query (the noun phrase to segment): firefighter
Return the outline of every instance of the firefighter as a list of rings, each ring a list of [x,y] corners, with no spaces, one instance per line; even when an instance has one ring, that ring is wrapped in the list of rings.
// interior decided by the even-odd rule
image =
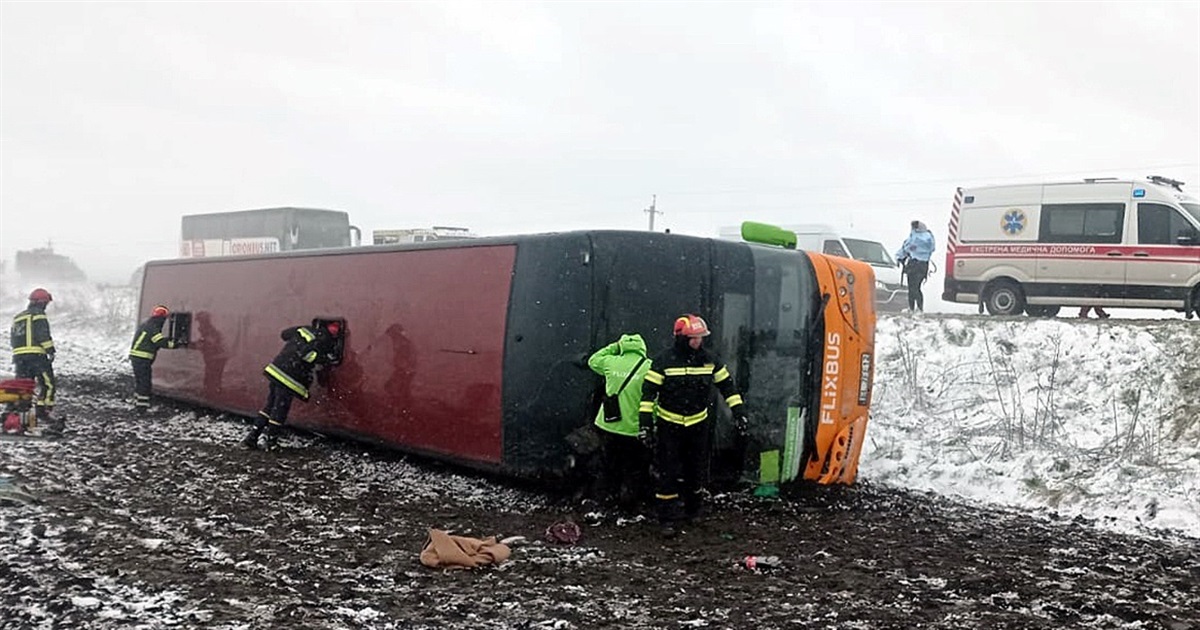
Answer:
[[[30,293],[28,307],[14,317],[10,334],[15,374],[17,378],[35,379],[39,392],[35,400],[36,409],[35,417],[38,424],[45,424],[48,431],[54,433],[61,432],[61,423],[54,422],[52,415],[55,403],[56,381],[52,366],[56,352],[45,310],[53,298],[45,288],[36,288]]]
[[[707,323],[698,315],[686,314],[675,319],[673,346],[652,359],[650,370],[646,373],[639,412],[639,436],[644,443],[653,443],[658,477],[656,500],[662,533],[666,537],[675,537],[682,522],[691,522],[699,515],[703,505],[703,475],[707,462],[708,418],[712,389],[715,385],[732,411],[739,434],[746,435],[748,420],[742,398],[737,391],[727,367],[717,355],[702,348],[703,338],[710,334]]]
[[[298,326],[284,329],[279,336],[285,342],[281,352],[263,369],[268,381],[268,396],[254,426],[242,442],[243,446],[250,449],[257,448],[260,435],[265,432],[264,449],[269,450],[276,448],[280,429],[287,419],[293,396],[307,402],[315,368],[334,362],[337,340],[341,331],[341,324],[336,321],[331,321],[320,327]]]
[[[628,511],[635,510],[648,483],[649,463],[647,450],[638,442],[639,424],[638,412],[644,377],[650,366],[643,338],[638,334],[624,334],[616,341],[598,350],[587,359],[588,366],[605,379],[605,397],[594,421],[601,437],[601,472],[595,479],[600,500],[615,499],[621,509]]]
[[[163,348],[172,349],[177,348],[177,341],[163,336],[162,329],[169,314],[168,307],[158,304],[152,310],[149,318],[142,322],[136,330],[129,353],[133,373],[135,396],[134,403],[136,411],[143,415],[149,411],[152,386],[152,366],[158,351]]]

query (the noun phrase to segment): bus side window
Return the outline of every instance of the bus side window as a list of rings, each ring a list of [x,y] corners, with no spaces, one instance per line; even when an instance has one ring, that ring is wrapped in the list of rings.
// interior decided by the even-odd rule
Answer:
[[[339,326],[339,331],[335,338],[335,343],[332,360],[330,361],[330,365],[338,365],[342,362],[344,350],[345,338],[347,330],[345,318],[332,317],[334,318],[314,318],[312,324],[313,328],[324,328],[330,323],[337,323]]]
[[[823,246],[823,253],[842,257],[849,258],[848,254],[839,241],[833,240],[825,240]]]
[[[169,313],[166,327],[167,329],[167,337],[174,342],[176,346],[187,346],[190,342],[191,324],[192,314],[189,312],[177,312]]]

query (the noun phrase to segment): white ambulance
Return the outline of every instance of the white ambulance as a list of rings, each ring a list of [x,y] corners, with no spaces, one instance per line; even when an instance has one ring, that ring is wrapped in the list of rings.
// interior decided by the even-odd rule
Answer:
[[[992,186],[957,190],[948,233],[943,300],[976,304],[995,315],[1054,316],[1062,306],[1089,306],[1172,309],[1183,311],[1189,318],[1200,309],[1200,201],[1182,192],[1183,182],[1153,175],[1146,180],[1088,179],[1080,182]]]

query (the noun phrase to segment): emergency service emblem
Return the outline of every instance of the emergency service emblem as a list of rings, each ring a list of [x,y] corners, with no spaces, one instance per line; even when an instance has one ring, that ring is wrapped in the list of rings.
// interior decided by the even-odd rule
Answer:
[[[1001,226],[1003,232],[1009,236],[1016,236],[1023,232],[1027,223],[1027,218],[1025,214],[1022,210],[1014,208],[1006,212],[1002,217]]]

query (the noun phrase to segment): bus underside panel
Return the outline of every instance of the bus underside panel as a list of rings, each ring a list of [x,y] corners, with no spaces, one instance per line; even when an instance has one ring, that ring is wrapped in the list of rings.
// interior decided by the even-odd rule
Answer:
[[[421,451],[484,464],[501,465],[501,378],[505,322],[515,249],[514,245],[440,250],[384,251],[154,263],[146,267],[141,306],[163,303],[175,311],[193,313],[192,344],[185,349],[159,352],[154,371],[154,388],[160,394],[252,416],[262,407],[267,386],[262,370],[281,348],[280,329],[312,322],[313,318],[343,318],[347,322],[343,363],[317,378],[309,403],[295,403],[288,421],[313,430],[347,435],[413,451]]]

